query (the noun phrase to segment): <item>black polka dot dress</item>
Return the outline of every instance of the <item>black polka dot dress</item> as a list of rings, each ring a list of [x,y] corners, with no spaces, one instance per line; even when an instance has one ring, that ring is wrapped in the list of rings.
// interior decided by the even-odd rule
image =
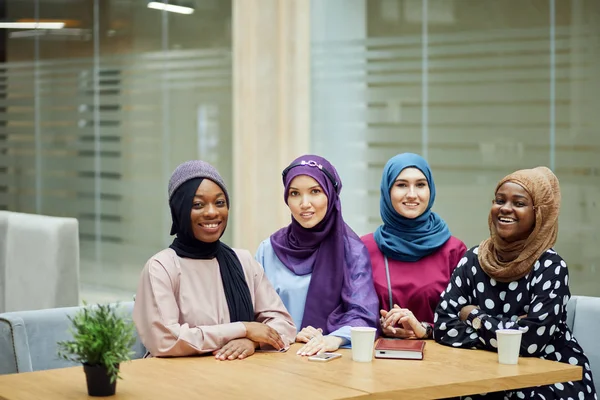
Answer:
[[[446,289],[442,292],[440,302],[434,315],[434,337],[437,342],[449,346],[497,351],[495,330],[500,329],[518,329],[523,331],[520,354],[524,357],[535,357],[583,366],[583,377],[582,381],[568,382],[501,393],[464,397],[468,398],[545,399],[597,400],[595,389],[588,359],[566,325],[566,306],[570,297],[568,269],[564,260],[552,248],[541,255],[529,274],[519,280],[508,283],[497,282],[483,271],[477,258],[478,246],[468,250],[458,264]],[[467,320],[460,321],[458,315],[464,305],[475,305],[481,309],[472,311]],[[471,322],[475,316],[481,319],[480,329],[474,329]]]

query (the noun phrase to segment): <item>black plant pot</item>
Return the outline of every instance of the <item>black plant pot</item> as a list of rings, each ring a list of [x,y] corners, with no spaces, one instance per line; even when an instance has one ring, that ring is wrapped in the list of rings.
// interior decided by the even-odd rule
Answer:
[[[87,386],[89,396],[102,397],[115,395],[117,379],[112,384],[110,381],[110,375],[109,375],[106,367],[101,365],[90,365],[84,363],[83,365],[86,376]],[[120,367],[117,364],[117,369]]]

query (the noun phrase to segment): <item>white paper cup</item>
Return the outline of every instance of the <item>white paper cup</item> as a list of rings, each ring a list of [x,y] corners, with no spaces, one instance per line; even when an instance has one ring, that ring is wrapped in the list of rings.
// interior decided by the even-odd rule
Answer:
[[[361,362],[371,362],[373,357],[374,344],[376,329],[369,327],[351,327],[351,335],[352,357],[354,361]]]
[[[511,329],[501,329],[496,331],[498,351],[498,362],[501,364],[517,364],[518,362],[521,340],[523,331]]]

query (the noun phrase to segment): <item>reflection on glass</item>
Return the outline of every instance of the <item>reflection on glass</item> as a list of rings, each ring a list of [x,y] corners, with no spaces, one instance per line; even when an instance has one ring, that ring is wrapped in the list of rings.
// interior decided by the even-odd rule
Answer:
[[[0,29],[2,64],[0,75],[3,82],[0,134],[0,209],[75,217],[79,220],[82,284],[103,286],[133,292],[141,269],[148,258],[169,243],[170,218],[166,193],[168,177],[179,163],[189,159],[202,158],[215,164],[227,181],[231,181],[230,156],[231,126],[231,3],[218,1],[202,1],[192,15],[179,14],[148,8],[147,2],[115,0],[54,0],[9,0],[2,3],[7,21],[64,23],[63,29]]]
[[[367,167],[367,178],[354,184],[353,193],[345,198],[344,207],[360,211],[346,214],[349,223],[361,233],[373,231],[379,223],[379,181],[384,163],[394,154],[409,151],[426,155],[432,167],[438,190],[436,210],[449,224],[453,233],[472,247],[488,236],[487,218],[495,185],[500,178],[516,169],[547,165],[555,170],[561,182],[563,197],[560,234],[557,248],[571,266],[573,293],[600,295],[600,251],[596,245],[600,229],[596,198],[600,196],[599,163],[596,155],[599,149],[600,99],[592,94],[600,86],[600,3],[587,0],[554,1],[544,0],[428,0],[374,0],[350,2],[366,27],[361,37],[334,36],[345,28],[341,20],[350,3],[333,6],[322,20],[337,29],[324,29],[313,16],[313,141],[315,150],[333,159],[338,155],[338,168],[343,177],[356,175],[355,166]],[[348,139],[334,147],[329,137],[337,134]],[[330,110],[345,109],[345,115],[333,119]],[[353,157],[343,157],[346,148],[354,149]],[[336,90],[336,82],[343,82],[346,89]],[[349,87],[355,89],[351,97],[346,92]],[[352,129],[361,133],[346,136]]]

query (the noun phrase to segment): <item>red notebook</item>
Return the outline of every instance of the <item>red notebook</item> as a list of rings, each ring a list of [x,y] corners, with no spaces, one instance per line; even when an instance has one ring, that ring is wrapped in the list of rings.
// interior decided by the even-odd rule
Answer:
[[[375,357],[378,358],[403,359],[410,359],[423,360],[423,353],[426,342],[423,340],[414,340],[394,339],[380,338],[376,344],[375,349]]]

